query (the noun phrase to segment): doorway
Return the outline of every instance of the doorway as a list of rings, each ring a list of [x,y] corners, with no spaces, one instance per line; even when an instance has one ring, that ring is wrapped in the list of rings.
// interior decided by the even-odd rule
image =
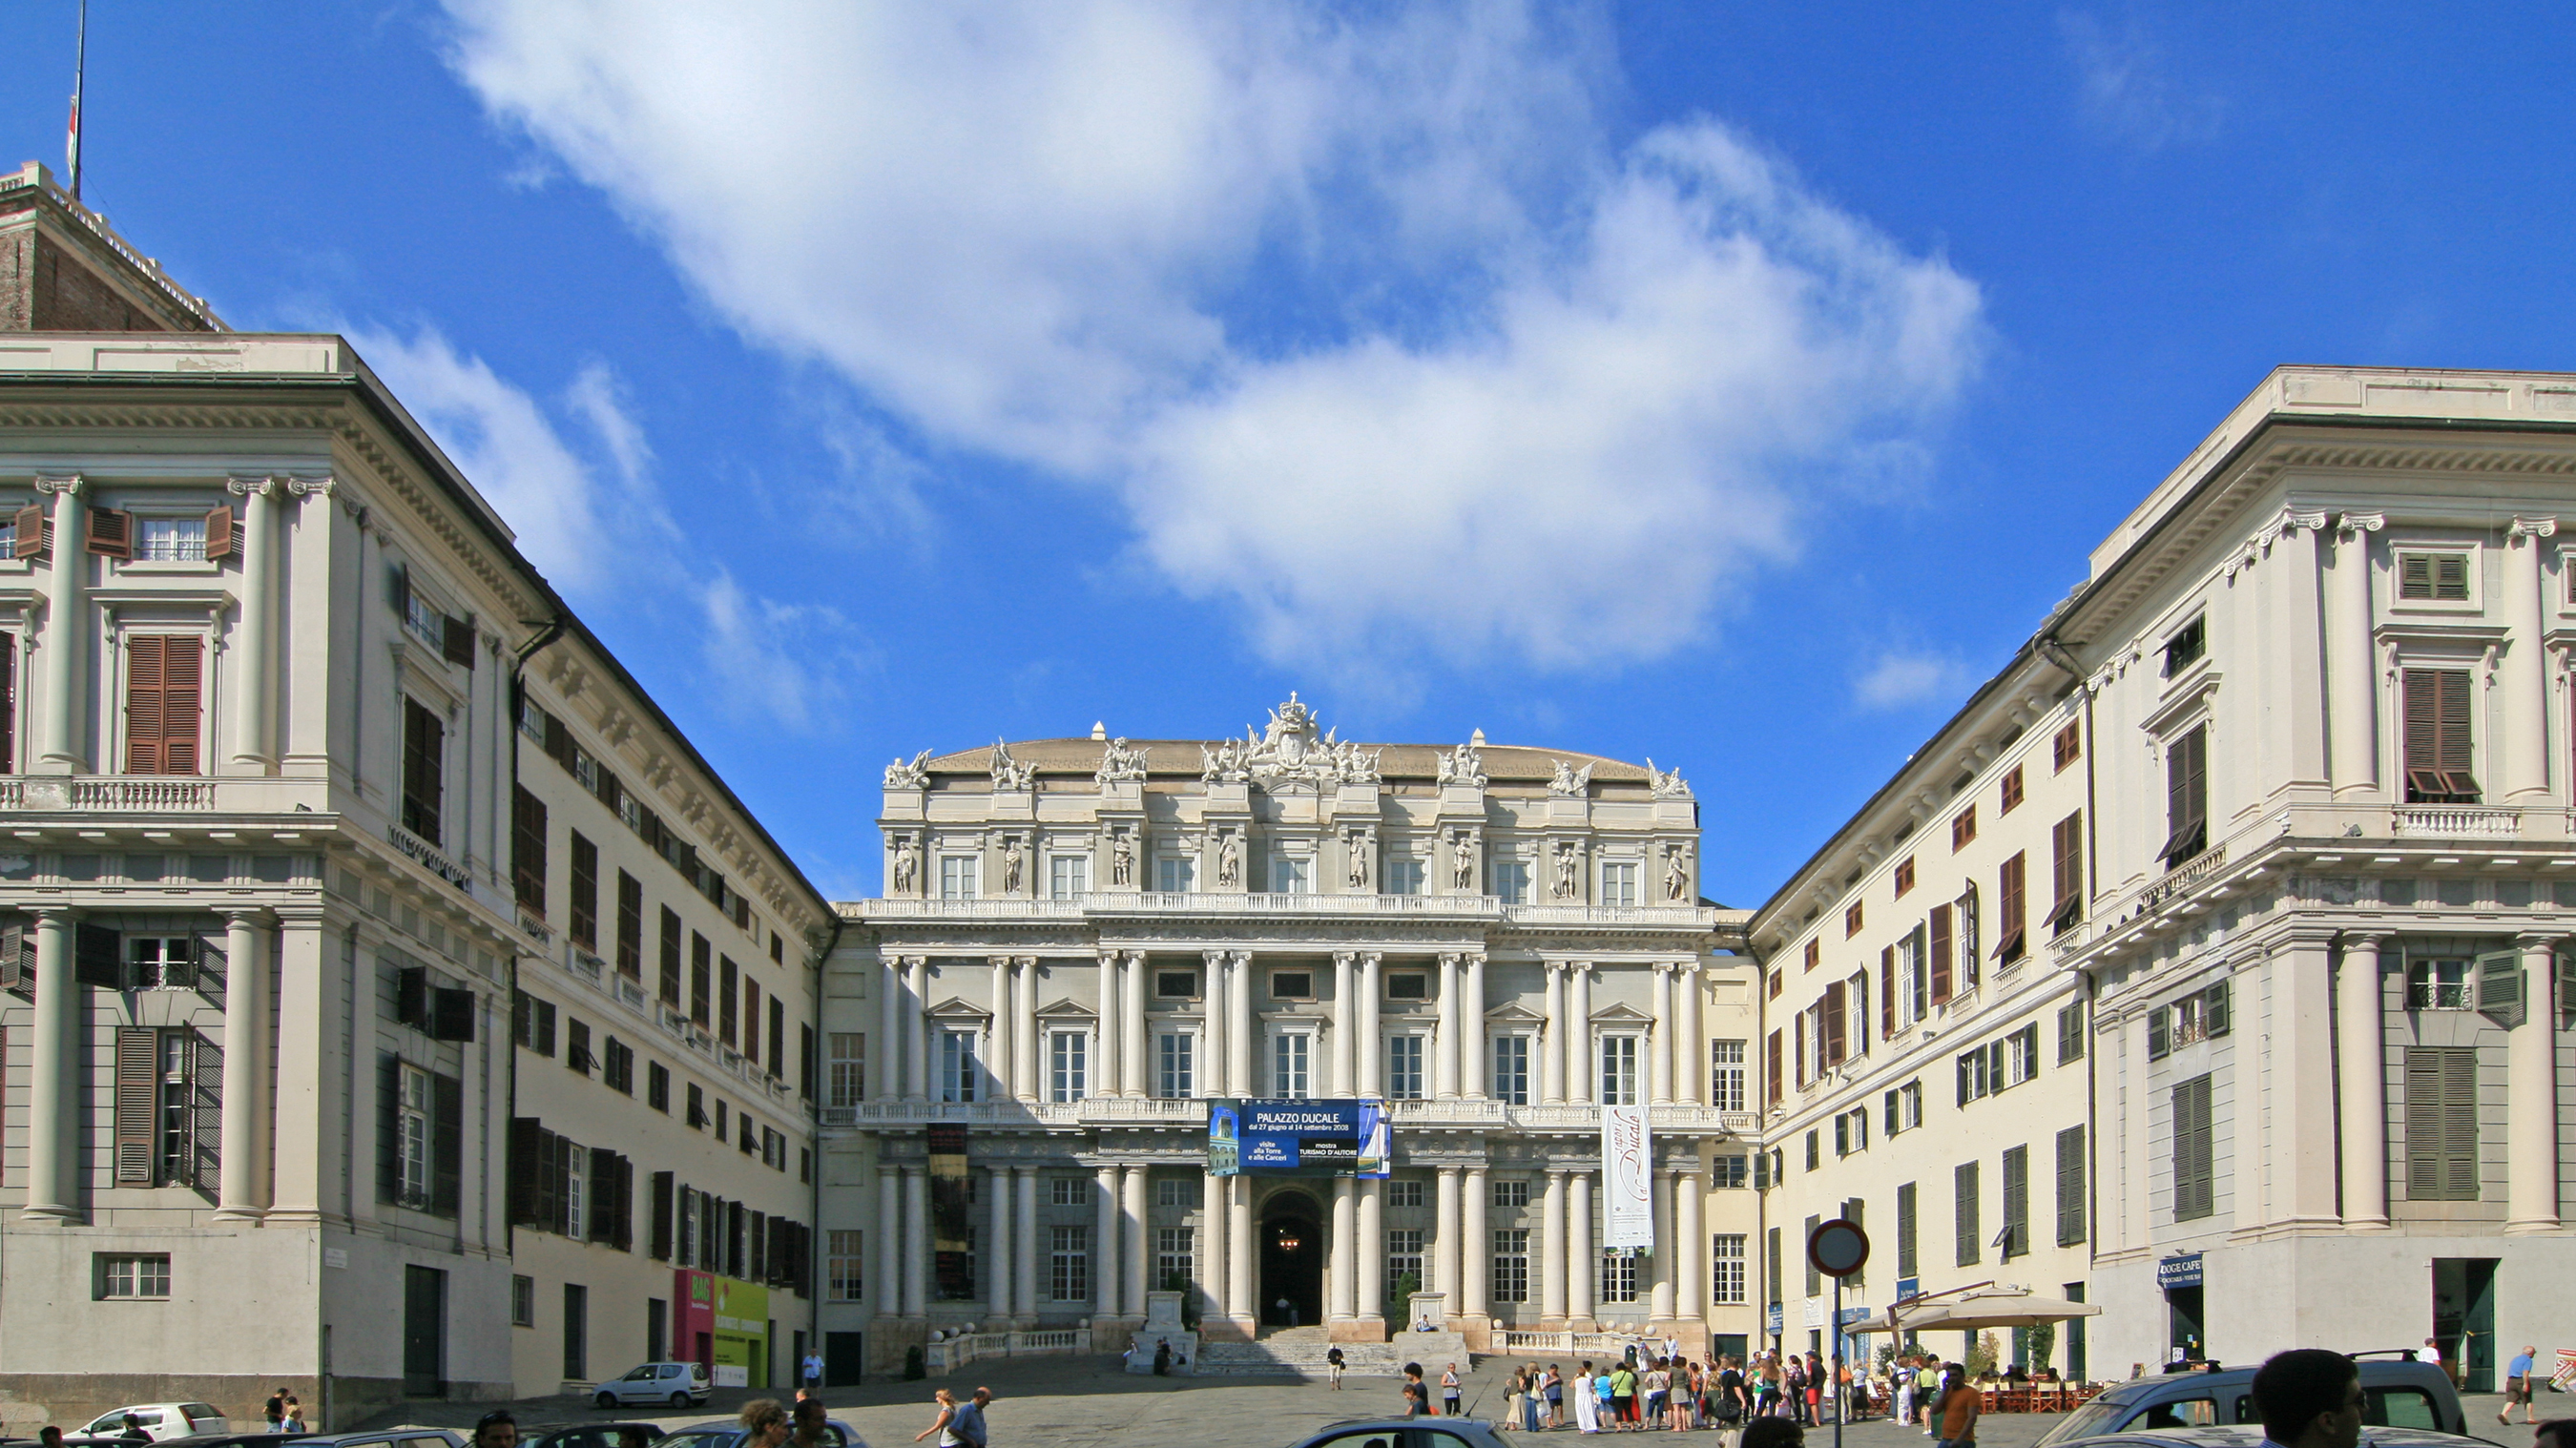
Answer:
[[[862,1382],[864,1369],[864,1337],[862,1333],[850,1331],[827,1331],[824,1335],[825,1385],[829,1387],[856,1386]]]
[[[2446,1362],[2452,1363],[2461,1393],[2495,1393],[2494,1279],[2499,1259],[2432,1259],[2434,1335]]]
[[[1273,1193],[1263,1205],[1260,1227],[1260,1321],[1267,1326],[1321,1325],[1323,1318],[1323,1266],[1325,1255],[1320,1209],[1314,1198],[1301,1190],[1290,1189]]]
[[[2169,1321],[2169,1339],[2167,1361],[2202,1361],[2205,1357],[2203,1330],[2203,1287],[2196,1283],[2192,1285],[2170,1287],[2165,1290]]]
[[[411,1264],[405,1269],[403,1328],[403,1371],[405,1396],[415,1398],[444,1397],[445,1271]]]

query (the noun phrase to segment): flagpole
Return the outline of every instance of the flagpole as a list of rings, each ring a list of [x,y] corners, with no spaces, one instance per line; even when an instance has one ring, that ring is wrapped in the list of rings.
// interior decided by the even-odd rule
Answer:
[[[75,87],[72,94],[67,139],[67,162],[69,194],[74,203],[80,202],[82,174],[81,139],[81,112],[85,62],[85,48],[87,0],[80,0],[76,47]]]

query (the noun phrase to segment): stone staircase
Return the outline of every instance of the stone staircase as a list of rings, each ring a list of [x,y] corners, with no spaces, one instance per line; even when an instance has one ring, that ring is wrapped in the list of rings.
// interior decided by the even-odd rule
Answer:
[[[1299,1377],[1321,1381],[1328,1375],[1327,1354],[1334,1345],[1323,1326],[1273,1330],[1252,1343],[1203,1342],[1194,1370],[1198,1376],[1254,1377]],[[1457,1361],[1463,1369],[1471,1362],[1462,1337],[1453,1333],[1407,1333],[1390,1343],[1342,1343],[1346,1377],[1398,1378],[1405,1362],[1420,1362],[1433,1383],[1446,1362]]]

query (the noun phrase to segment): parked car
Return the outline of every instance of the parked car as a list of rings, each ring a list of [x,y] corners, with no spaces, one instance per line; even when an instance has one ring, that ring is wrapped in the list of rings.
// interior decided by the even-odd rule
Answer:
[[[292,1435],[291,1440],[300,1448],[467,1448],[466,1439],[455,1431],[421,1426],[399,1426],[349,1433]],[[223,1441],[256,1445],[277,1441],[278,1435],[236,1435]],[[198,1440],[169,1440],[184,1441],[191,1448],[199,1448]]]
[[[519,1442],[522,1448],[642,1448],[663,1437],[663,1429],[654,1423],[613,1421],[548,1427],[521,1426]]]
[[[2259,1423],[2227,1426],[2171,1429],[2113,1434],[2073,1440],[2089,1448],[2258,1448],[2267,1438]],[[2418,1429],[2365,1427],[2359,1448],[2497,1448],[2489,1441],[2470,1436]]]
[[[729,1419],[698,1423],[676,1428],[653,1444],[651,1448],[740,1448],[748,1434],[739,1421]],[[852,1425],[836,1418],[826,1418],[826,1441],[838,1448],[867,1448]]]
[[[2252,1425],[2260,1442],[2260,1415],[2250,1396],[2254,1367],[2214,1372],[2175,1373],[2137,1379],[2114,1387],[2081,1405],[2038,1441],[2045,1448],[2117,1434]],[[2455,1387],[2435,1363],[2361,1355],[2356,1359],[2365,1395],[2365,1426],[2424,1431],[2439,1435],[2465,1435],[2467,1426]]]
[[[231,1432],[193,1435],[159,1441],[174,1448],[259,1448],[289,1440],[301,1442],[312,1435],[305,1433],[281,1434],[262,1431],[257,1433]]]
[[[1351,1420],[1334,1424],[1295,1442],[1294,1448],[1512,1448],[1512,1441],[1497,1424],[1483,1420],[1447,1417],[1431,1419],[1384,1418]]]
[[[221,1411],[209,1404],[198,1402],[131,1405],[108,1411],[67,1435],[112,1438],[128,1436],[124,1420],[130,1414],[139,1420],[146,1436],[156,1442],[189,1436],[229,1434],[231,1426]]]
[[[600,1382],[590,1393],[597,1407],[611,1408],[632,1404],[667,1404],[676,1408],[705,1404],[712,1386],[705,1367],[695,1362],[661,1361],[646,1363],[617,1378]]]

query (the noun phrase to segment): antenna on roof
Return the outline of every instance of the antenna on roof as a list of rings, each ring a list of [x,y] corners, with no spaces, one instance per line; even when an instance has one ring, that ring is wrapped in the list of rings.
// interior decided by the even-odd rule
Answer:
[[[66,164],[70,197],[76,203],[80,201],[82,173],[81,148],[81,106],[84,74],[87,0],[80,0],[76,50],[75,86],[71,99],[67,138]]]

